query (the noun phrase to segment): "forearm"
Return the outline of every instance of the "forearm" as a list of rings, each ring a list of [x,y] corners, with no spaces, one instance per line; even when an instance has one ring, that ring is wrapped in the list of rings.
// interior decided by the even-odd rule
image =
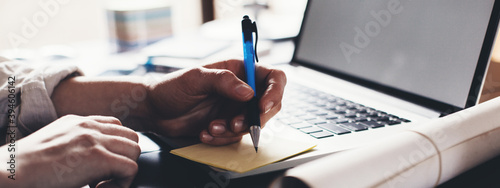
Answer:
[[[141,77],[92,77],[78,76],[62,81],[55,89],[51,97],[56,110],[59,117],[69,114],[84,115],[98,115],[113,116],[123,120],[130,118],[146,118],[150,115],[149,105],[147,101],[147,93],[146,88]]]

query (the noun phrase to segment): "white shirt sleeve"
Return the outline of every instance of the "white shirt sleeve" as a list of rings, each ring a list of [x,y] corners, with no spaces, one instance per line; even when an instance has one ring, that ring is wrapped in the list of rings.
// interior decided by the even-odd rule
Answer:
[[[10,61],[4,58],[0,57],[0,136],[0,145],[6,144],[4,141],[8,142],[8,134],[15,130],[16,140],[32,133],[50,123],[58,118],[56,111],[51,99],[52,92],[59,82],[66,78],[71,76],[82,75],[82,73],[76,66],[66,65],[45,66],[34,68],[28,64],[17,61]],[[13,106],[14,113],[8,113]]]

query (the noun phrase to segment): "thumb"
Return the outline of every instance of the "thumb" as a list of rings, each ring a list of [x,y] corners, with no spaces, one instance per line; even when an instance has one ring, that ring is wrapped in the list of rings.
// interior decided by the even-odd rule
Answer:
[[[195,87],[201,88],[201,90],[207,94],[214,92],[221,95],[238,101],[248,101],[253,97],[254,93],[253,89],[247,84],[240,79],[232,72],[228,70],[222,69],[214,69],[200,68],[195,70],[202,74],[199,84],[189,84]]]

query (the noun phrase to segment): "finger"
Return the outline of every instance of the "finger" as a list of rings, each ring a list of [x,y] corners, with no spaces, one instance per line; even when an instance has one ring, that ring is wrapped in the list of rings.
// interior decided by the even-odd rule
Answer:
[[[231,60],[227,60],[219,62],[208,64],[204,65],[203,67],[211,69],[224,69],[229,70],[239,77],[240,78],[244,78],[245,76],[244,68],[244,64],[242,60],[230,59]]]
[[[89,118],[94,120],[95,121],[102,123],[107,123],[119,125],[122,125],[121,121],[117,118],[112,116],[101,116],[93,115],[91,116],[86,116]]]
[[[110,158],[108,158],[108,177],[111,181],[107,181],[102,184],[98,185],[98,187],[102,186],[107,187],[122,187],[120,188],[130,187],[131,184],[138,170],[138,166],[135,161],[123,156],[112,153],[110,153]]]
[[[131,140],[137,143],[139,138],[138,137],[137,133],[131,129],[130,128],[119,125],[116,124],[115,120],[112,119],[114,118],[103,118],[103,116],[98,117],[94,116],[89,116],[88,118],[92,119],[94,121],[93,123],[87,122],[88,126],[93,129],[98,130],[103,134],[109,135],[113,135],[123,137]]]
[[[254,93],[252,88],[247,84],[237,77],[234,73],[229,70],[223,69],[193,68],[186,72],[184,77],[186,83],[191,83],[187,87],[186,92],[190,94],[199,95],[204,95],[209,94],[214,92],[231,99],[239,101],[247,101],[251,99]]]
[[[263,80],[263,84],[261,87],[265,89],[260,98],[259,107],[263,113],[267,113],[274,108],[280,104],[283,96],[286,83],[286,77],[284,72],[280,70],[274,69],[271,70],[263,66],[261,66],[261,72],[267,72],[267,74],[261,76]]]
[[[256,75],[258,83],[258,88],[262,88],[264,90],[260,97],[259,105],[261,112],[267,113],[272,109],[280,105],[284,91],[285,86],[287,81],[286,76],[284,72],[271,66],[264,64],[256,64]],[[229,60],[221,62],[205,65],[206,68],[219,69],[227,69],[232,71],[237,75],[244,75],[244,71],[243,62],[239,60]]]
[[[237,137],[245,134],[247,133],[242,131],[238,132],[234,132],[226,125],[218,124],[222,122],[224,122],[225,124],[226,120],[214,120],[208,128],[207,132],[213,137],[218,138]],[[219,126],[225,126],[222,128],[215,128]],[[220,131],[220,129],[224,129],[224,132]]]
[[[215,137],[210,135],[207,130],[203,130],[200,134],[200,140],[204,143],[212,145],[225,145],[237,142],[241,140],[242,136],[243,135],[239,135],[232,137]]]
[[[265,124],[280,111],[281,107],[281,103],[279,104],[273,108],[268,112],[263,114],[260,114],[261,120],[262,128],[264,128]]]
[[[244,115],[238,115],[231,120],[230,125],[232,131],[236,133],[241,133],[246,131],[248,126],[245,123]]]
[[[138,143],[132,141],[123,137],[118,136],[114,136],[108,135],[109,136],[104,136],[100,137],[100,141],[103,146],[109,151],[119,155],[124,156],[130,159],[135,160],[139,157],[141,150],[138,144]]]
[[[224,135],[228,133],[228,132],[232,132],[227,126],[227,121],[222,119],[216,119],[218,120],[213,120],[210,124],[208,128],[208,132],[213,136]]]

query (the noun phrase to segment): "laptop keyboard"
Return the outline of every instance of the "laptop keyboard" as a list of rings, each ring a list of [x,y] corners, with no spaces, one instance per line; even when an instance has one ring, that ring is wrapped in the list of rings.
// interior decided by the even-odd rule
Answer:
[[[360,131],[365,131],[390,126],[398,125],[403,123],[410,122],[410,120],[403,118],[369,107],[317,90],[301,85],[291,83],[287,85],[283,107],[281,112],[277,114],[276,119],[281,122],[315,138],[320,139],[340,135],[344,135]]]

